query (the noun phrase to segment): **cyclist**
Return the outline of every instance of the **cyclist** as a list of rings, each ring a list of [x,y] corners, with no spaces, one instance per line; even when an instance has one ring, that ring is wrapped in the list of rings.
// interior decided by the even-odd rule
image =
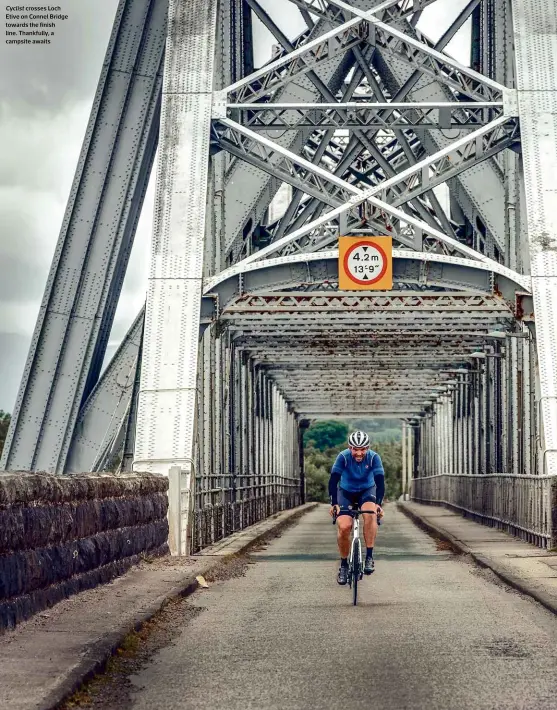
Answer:
[[[377,515],[382,518],[383,512],[381,507],[385,491],[383,466],[379,454],[370,449],[370,438],[364,431],[354,431],[348,438],[349,448],[340,452],[332,468],[329,483],[330,507],[330,515],[337,514],[338,542],[341,561],[337,582],[342,585],[347,584],[348,558],[350,547],[350,532],[352,525],[352,519],[347,510],[349,505],[357,503],[362,510],[366,510],[373,514],[364,515],[364,537],[367,547],[364,569],[364,573],[368,575],[375,571],[373,551],[377,529]]]

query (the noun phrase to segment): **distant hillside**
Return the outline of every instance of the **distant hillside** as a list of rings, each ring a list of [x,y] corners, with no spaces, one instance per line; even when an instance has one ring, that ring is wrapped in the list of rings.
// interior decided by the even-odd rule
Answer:
[[[397,441],[402,441],[402,421],[394,419],[355,419],[353,420],[346,420],[350,430],[359,429],[367,432],[372,440],[376,442]]]

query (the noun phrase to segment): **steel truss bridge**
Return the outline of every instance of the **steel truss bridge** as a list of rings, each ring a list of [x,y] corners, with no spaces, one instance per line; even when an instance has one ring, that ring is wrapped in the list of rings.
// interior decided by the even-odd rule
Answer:
[[[170,475],[171,545],[175,554],[197,549],[282,508],[297,504],[303,496],[301,431],[314,418],[385,416],[403,420],[405,486],[416,500],[447,503],[546,547],[555,540],[555,477],[557,473],[557,216],[557,6],[549,0],[469,0],[436,43],[417,28],[421,15],[435,0],[294,0],[306,27],[295,39],[255,0],[123,0],[119,5],[0,467],[9,470],[63,472],[100,471],[120,452],[122,470],[148,470]],[[101,376],[103,360],[153,162],[158,148],[156,195],[149,282],[145,306]],[[338,287],[338,236],[391,235],[394,246],[394,289],[389,292],[341,292]],[[272,60],[256,68],[252,40],[257,17],[277,42]],[[469,20],[473,29],[470,67],[455,61],[445,49]],[[448,185],[449,207],[442,207],[437,186]],[[289,195],[284,211],[276,210],[276,193]]]

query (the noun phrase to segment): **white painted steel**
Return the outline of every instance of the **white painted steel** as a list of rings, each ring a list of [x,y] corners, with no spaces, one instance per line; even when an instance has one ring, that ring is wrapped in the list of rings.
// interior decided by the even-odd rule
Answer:
[[[166,473],[170,463],[177,465],[192,459],[198,353],[198,334],[206,222],[209,138],[214,66],[217,0],[194,0],[186,4],[171,0],[165,67],[161,128],[161,140],[156,191],[155,220],[146,314],[137,435],[134,469]]]
[[[526,205],[536,324],[537,342],[544,441],[542,459],[537,467],[540,472],[557,475],[557,228],[555,204],[555,176],[557,172],[557,76],[554,69],[557,63],[557,6],[553,3],[540,3],[535,0],[512,0],[513,9],[518,99],[520,116],[526,191]]]
[[[338,248],[311,253],[297,254],[279,257],[253,262],[244,261],[223,271],[216,276],[205,279],[203,285],[203,292],[206,296],[219,284],[234,276],[283,264],[301,264],[313,261],[330,260],[338,260]],[[425,262],[433,262],[463,266],[484,271],[492,271],[508,278],[526,291],[530,289],[531,281],[529,276],[523,276],[497,263],[487,259],[482,261],[425,252],[415,252],[397,249],[393,249],[393,259],[407,259]]]
[[[296,49],[288,53],[246,77],[232,84],[221,91],[221,95],[229,95],[234,93],[239,89],[247,85],[259,82],[264,83],[260,81],[268,76],[275,70],[299,58],[303,60],[305,56],[310,53],[312,49],[317,49],[342,33],[359,27],[362,23],[362,19],[358,18],[354,18],[338,26],[326,33]]]
[[[115,355],[81,410],[77,421],[76,428],[66,465],[65,473],[77,473],[95,470],[95,465],[106,444],[114,439],[123,418],[129,410],[137,365],[137,361],[142,335],[144,315],[142,311],[132,325]]]
[[[338,217],[350,209],[357,206],[372,197],[392,187],[421,172],[430,165],[440,159],[447,156],[470,143],[475,143],[480,138],[496,128],[505,124],[509,119],[502,117],[470,133],[466,133],[463,137],[397,174],[393,177],[385,180],[375,187],[360,192],[344,204],[331,210],[321,217],[294,231],[270,245],[247,257],[241,263],[248,263],[262,258],[291,242],[310,232],[317,227],[334,218]]]

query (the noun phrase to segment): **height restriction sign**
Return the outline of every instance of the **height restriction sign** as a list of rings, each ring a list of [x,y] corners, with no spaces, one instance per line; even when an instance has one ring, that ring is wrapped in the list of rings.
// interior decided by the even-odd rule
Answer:
[[[393,288],[392,271],[392,237],[339,237],[339,290],[389,290]]]

